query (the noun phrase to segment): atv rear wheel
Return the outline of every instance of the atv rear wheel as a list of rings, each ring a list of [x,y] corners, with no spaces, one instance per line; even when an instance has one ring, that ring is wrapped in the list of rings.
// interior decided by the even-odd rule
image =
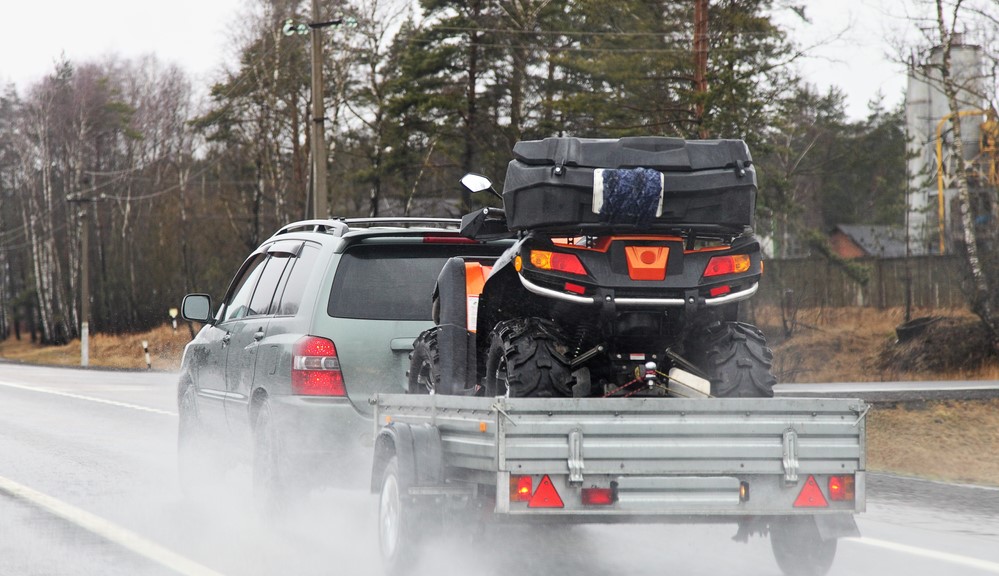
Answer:
[[[564,355],[567,350],[565,340],[553,322],[538,318],[521,318],[498,323],[490,335],[489,348],[486,365],[486,381],[485,392],[487,396],[508,395],[514,397],[571,397],[572,378],[568,360]]]
[[[408,374],[408,393],[413,394],[446,393],[440,387],[440,360],[438,340],[439,329],[435,327],[423,332],[415,341]]]
[[[771,371],[773,354],[767,346],[763,333],[752,325],[736,322],[716,322],[705,329],[688,349],[688,357],[696,366],[700,367],[711,382],[711,395],[717,397],[772,397],[776,380]]]

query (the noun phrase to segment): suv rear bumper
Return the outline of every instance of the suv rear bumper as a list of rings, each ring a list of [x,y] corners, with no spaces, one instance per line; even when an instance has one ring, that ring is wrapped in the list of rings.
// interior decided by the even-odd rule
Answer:
[[[312,487],[363,488],[370,483],[373,426],[371,418],[358,412],[347,398],[335,397],[279,396],[270,398],[269,402],[286,464],[293,475],[308,482]]]

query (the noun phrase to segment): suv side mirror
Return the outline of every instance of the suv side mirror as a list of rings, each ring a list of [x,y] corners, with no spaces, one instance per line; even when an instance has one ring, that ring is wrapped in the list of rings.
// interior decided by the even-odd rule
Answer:
[[[186,320],[202,323],[210,323],[212,318],[211,313],[211,297],[206,294],[190,294],[184,297],[181,309],[182,313],[182,317]]]

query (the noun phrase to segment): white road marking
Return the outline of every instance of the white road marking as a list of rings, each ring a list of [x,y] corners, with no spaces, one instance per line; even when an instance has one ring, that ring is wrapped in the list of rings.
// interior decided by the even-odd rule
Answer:
[[[909,554],[965,566],[993,573],[999,574],[999,563],[965,556],[918,547],[877,539],[865,537],[858,538],[843,538],[843,540]]]
[[[41,388],[8,382],[0,381],[0,386],[49,394],[93,402],[147,412],[171,416],[177,416],[177,413],[169,411],[104,399],[65,392],[51,389]]]
[[[124,548],[178,573],[188,576],[221,576],[221,574],[113,523],[107,520],[1,476],[0,477],[0,490],[18,499],[26,501],[52,514]]]

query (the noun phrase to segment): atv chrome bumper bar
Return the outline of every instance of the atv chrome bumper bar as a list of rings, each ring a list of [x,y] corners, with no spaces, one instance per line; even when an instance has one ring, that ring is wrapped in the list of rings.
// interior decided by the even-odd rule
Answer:
[[[596,304],[599,300],[595,297],[589,297],[566,293],[540,286],[529,281],[522,274],[518,274],[521,283],[530,292],[543,296],[579,304]],[[686,301],[682,298],[634,298],[623,297],[611,299],[617,306],[654,306],[677,307],[686,306]],[[757,292],[759,286],[759,282],[751,284],[747,289],[712,298],[704,298],[704,306],[717,306],[749,298]]]

